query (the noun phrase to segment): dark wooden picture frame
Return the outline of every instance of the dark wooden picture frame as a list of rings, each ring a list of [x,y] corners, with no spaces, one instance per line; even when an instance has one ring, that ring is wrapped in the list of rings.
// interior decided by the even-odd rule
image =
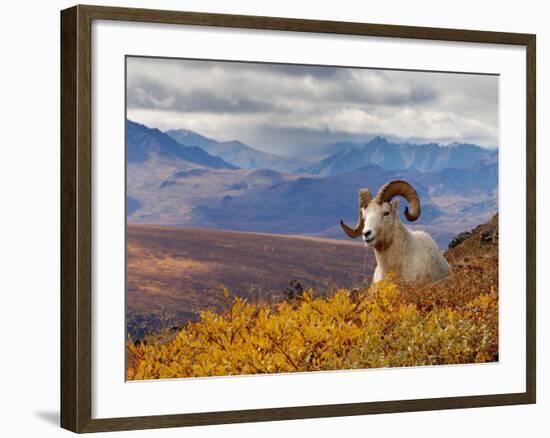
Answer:
[[[88,432],[279,420],[447,409],[535,403],[536,399],[536,222],[536,158],[535,145],[536,77],[536,35],[525,34],[356,23],[202,13],[103,7],[79,5],[61,12],[61,426],[75,432]],[[499,44],[524,46],[526,50],[526,121],[527,168],[526,305],[526,392],[520,393],[374,402],[170,415],[92,419],[92,305],[91,272],[92,224],[91,197],[92,185],[91,126],[92,106],[91,75],[91,26],[93,20],[110,20],[304,32]]]

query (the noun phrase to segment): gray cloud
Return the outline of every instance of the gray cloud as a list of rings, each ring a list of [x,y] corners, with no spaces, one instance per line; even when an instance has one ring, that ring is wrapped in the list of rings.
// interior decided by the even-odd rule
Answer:
[[[128,96],[127,103],[129,109],[144,109],[165,110],[184,112],[213,112],[218,113],[229,112],[236,113],[263,112],[277,109],[272,102],[258,100],[253,97],[225,94],[217,94],[206,88],[200,88],[187,90],[175,89],[148,77],[139,77],[128,88]]]
[[[187,128],[220,140],[237,139],[263,150],[285,154],[315,153],[315,146],[340,141],[366,140],[374,135],[409,141],[470,142],[492,147],[498,146],[498,78],[494,76],[465,74],[380,70],[372,69],[190,60],[143,58],[132,58],[127,61],[127,91],[128,117],[160,129]]]

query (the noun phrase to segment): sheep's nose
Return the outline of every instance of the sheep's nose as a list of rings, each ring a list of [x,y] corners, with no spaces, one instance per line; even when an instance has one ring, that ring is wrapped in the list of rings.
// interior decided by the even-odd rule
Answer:
[[[365,238],[369,238],[370,237],[372,233],[371,230],[369,230],[363,233]]]

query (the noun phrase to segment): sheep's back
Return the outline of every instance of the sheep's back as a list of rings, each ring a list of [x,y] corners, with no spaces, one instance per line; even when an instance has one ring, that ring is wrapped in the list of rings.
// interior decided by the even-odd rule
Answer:
[[[414,281],[423,280],[430,280],[435,281],[450,275],[450,268],[442,253],[431,236],[425,231],[418,230],[410,232],[409,255],[404,262],[404,276]]]

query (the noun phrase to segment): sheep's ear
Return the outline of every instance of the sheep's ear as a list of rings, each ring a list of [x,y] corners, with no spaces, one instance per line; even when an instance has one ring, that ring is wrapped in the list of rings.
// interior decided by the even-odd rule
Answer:
[[[392,213],[396,213],[399,212],[400,205],[400,201],[399,199],[395,199],[390,202],[390,205]]]

